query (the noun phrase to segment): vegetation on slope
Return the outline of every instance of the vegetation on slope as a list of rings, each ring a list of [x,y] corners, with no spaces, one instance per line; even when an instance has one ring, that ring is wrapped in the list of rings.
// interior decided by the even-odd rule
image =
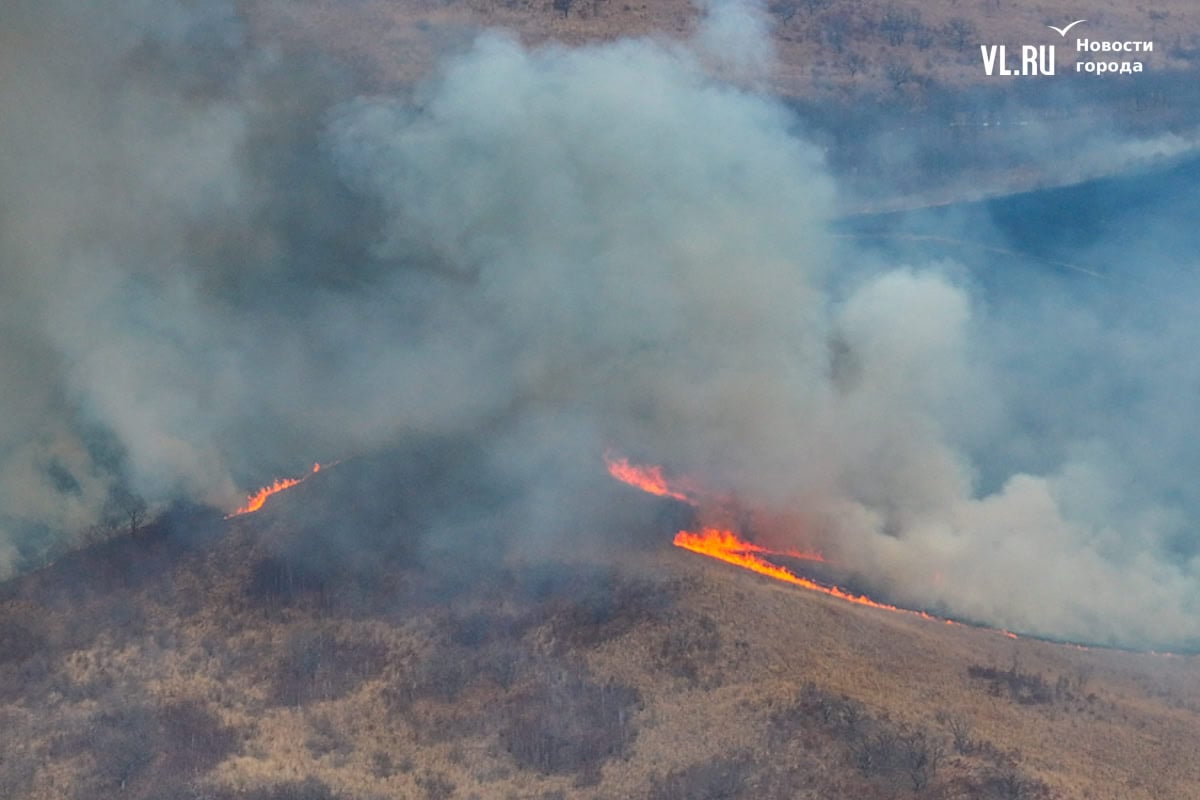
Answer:
[[[232,523],[189,517],[95,547],[4,586],[0,614],[0,794],[12,798],[92,797],[252,799],[313,798],[895,798],[1184,797],[1200,788],[1199,768],[1185,756],[1199,745],[1200,689],[1188,659],[1082,650],[841,604],[674,551],[642,546],[608,560],[511,562],[488,569],[406,545],[402,516],[376,518],[374,536],[393,535],[398,545],[371,561],[305,557],[315,546],[303,521],[329,503],[328,485],[314,481],[259,514]]]

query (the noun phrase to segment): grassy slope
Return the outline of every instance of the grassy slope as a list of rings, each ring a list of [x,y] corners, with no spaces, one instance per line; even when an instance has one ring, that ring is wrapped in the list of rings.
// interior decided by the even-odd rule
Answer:
[[[840,176],[847,210],[920,206],[1072,182],[1126,169],[1171,147],[1195,147],[1200,83],[1195,80],[1200,58],[1200,7],[1180,0],[1143,7],[1123,0],[1104,0],[1064,9],[1014,0],[872,0],[770,0],[775,61],[764,88],[798,106],[811,136],[826,150],[833,172]],[[313,0],[286,3],[257,0],[247,5],[257,40],[283,43],[300,50],[322,50],[355,67],[367,85],[383,91],[403,91],[433,70],[443,54],[464,48],[482,28],[503,28],[531,44],[600,42],[623,36],[683,39],[693,35],[700,17],[692,0],[573,0],[567,16],[555,10],[555,0],[357,0],[353,4]],[[1118,76],[1073,75],[1075,34],[1093,39],[1155,41],[1155,52],[1135,57],[1146,62],[1145,74]],[[986,77],[979,44],[1057,43],[1058,76],[1050,80]],[[1044,26],[1087,17],[1064,41]],[[1121,141],[1148,142],[1125,150],[1113,146]]]
[[[111,543],[5,585],[0,593],[0,796],[12,798],[125,797],[160,798],[407,797],[554,798],[700,797],[705,788],[746,787],[746,797],[996,797],[1045,783],[1062,798],[1184,798],[1200,796],[1200,666],[1198,659],[1087,651],[845,605],[666,548],[607,563],[556,567],[565,584],[517,567],[483,586],[447,588],[452,567],[419,568],[400,557],[360,586],[354,576],[319,577],[275,558],[294,526],[287,504],[303,503],[308,484],[272,511],[237,523],[194,550],[155,540]],[[465,43],[480,26],[504,25],[531,41],[581,42],[628,34],[688,35],[696,14],[685,0],[579,3],[565,19],[547,3],[254,3],[257,35],[325,49],[357,65],[380,86],[403,85],[427,73],[441,47]],[[904,59],[936,85],[961,86],[980,80],[975,55],[938,40],[927,48],[887,45],[876,31],[885,6],[839,2],[809,14],[804,5],[779,28],[780,93],[818,100],[887,88],[886,64]],[[1077,14],[1023,3],[921,2],[923,25],[936,30],[958,14],[973,21],[984,40],[1020,41],[1033,26],[1089,15],[1092,36],[1150,38],[1188,48],[1200,11],[1187,3],[1155,6],[1168,22],[1123,2],[1090,3]],[[864,763],[863,745],[920,734],[947,751],[929,787],[915,793],[903,766]],[[1066,684],[1049,702],[1017,703],[1006,685],[969,676],[972,664]],[[824,32],[839,13],[854,35],[840,53]],[[950,732],[957,718],[971,741],[957,753]],[[917,103],[926,84],[901,87]],[[1161,51],[1159,67],[1180,66]]]
[[[750,798],[877,798],[941,797],[1182,798],[1200,796],[1200,660],[1080,649],[848,605],[665,547],[599,561],[515,566],[479,578],[448,563],[417,566],[398,556],[368,580],[316,573],[278,558],[306,508],[307,484],[199,547],[180,549],[161,539],[115,542],[6,585],[0,610],[0,794],[6,797],[261,798],[691,798],[728,786]],[[1008,670],[1016,663],[1016,674],[1064,684],[1044,702],[1018,703],[1006,685],[968,676],[971,665]],[[945,753],[927,786],[916,792],[899,748],[914,736]],[[965,746],[954,748],[952,721],[961,722]],[[868,752],[879,741],[891,747],[890,755]]]
[[[1121,0],[1101,0],[1064,6],[1006,0],[897,0],[893,2],[837,0],[780,0],[766,4],[774,21],[774,40],[779,68],[775,88],[785,96],[807,97],[865,85],[888,87],[887,65],[902,62],[941,85],[962,85],[990,82],[983,76],[978,48],[979,43],[1053,43],[1058,37],[1043,26],[1087,17],[1087,22],[1073,30],[1065,41],[1073,45],[1076,35],[1099,39],[1156,41],[1156,52],[1147,58],[1152,69],[1180,69],[1190,65],[1180,54],[1193,48],[1200,31],[1200,7],[1180,0],[1144,6]],[[258,1],[251,5],[259,34],[327,49],[361,65],[383,83],[404,82],[427,72],[437,45],[462,41],[478,28],[499,27],[514,31],[529,42],[559,41],[574,44],[626,36],[687,37],[695,28],[699,16],[691,0],[575,0],[565,17],[550,0],[411,0],[401,3],[378,0],[339,3],[317,0],[286,3]],[[894,39],[888,20],[916,13],[917,19],[903,24],[901,40]],[[950,31],[955,20],[967,22],[971,30],[960,38]],[[1074,62],[1073,47],[1062,47],[1059,55],[1064,67]]]

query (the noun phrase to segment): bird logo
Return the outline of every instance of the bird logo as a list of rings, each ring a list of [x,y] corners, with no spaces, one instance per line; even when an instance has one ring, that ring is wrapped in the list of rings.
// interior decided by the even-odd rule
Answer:
[[[1045,26],[1060,34],[1064,39],[1068,31],[1069,31],[1075,26],[1086,21],[1087,20],[1080,19],[1069,24],[1062,28],[1060,28],[1050,25]]]

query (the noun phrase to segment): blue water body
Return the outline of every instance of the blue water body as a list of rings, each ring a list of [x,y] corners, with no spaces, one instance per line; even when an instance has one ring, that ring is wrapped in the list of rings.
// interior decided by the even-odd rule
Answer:
[[[1092,272],[1118,281],[1138,282],[1147,277],[1147,270],[1173,270],[1187,265],[1200,250],[1200,155],[1155,168],[1056,188],[1031,191],[1002,197],[903,212],[855,216],[842,220],[839,227],[844,234],[861,240],[865,247],[905,260],[949,257],[967,264],[983,284],[995,291],[1024,280],[1024,270],[1044,276],[1056,273],[1078,282]]]

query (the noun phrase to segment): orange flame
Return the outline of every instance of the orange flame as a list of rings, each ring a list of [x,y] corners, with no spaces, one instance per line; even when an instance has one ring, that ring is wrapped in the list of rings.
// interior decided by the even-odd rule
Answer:
[[[700,535],[682,531],[675,537],[675,544],[686,549],[695,550],[691,545],[702,539],[706,555],[708,550],[719,550],[726,553],[737,554],[755,554],[784,556],[796,559],[819,562],[825,561],[822,555],[816,552],[804,552],[796,550],[775,550],[743,540],[729,530],[714,528],[704,528]]]
[[[606,454],[605,461],[609,474],[618,480],[654,495],[671,498],[695,505],[696,501],[689,495],[684,487],[673,488],[664,476],[661,466],[639,466],[632,464],[625,458],[615,457]]]
[[[915,615],[927,619],[940,619],[925,612],[906,609],[876,601],[866,596],[852,593],[836,586],[822,584],[795,574],[786,568],[772,563],[762,556],[772,555],[819,562],[826,561],[820,553],[791,550],[775,550],[743,540],[734,532],[724,528],[706,527],[697,532],[682,530],[673,539],[675,546],[738,566],[768,577],[846,601],[868,607]],[[676,499],[697,507],[704,493],[679,480],[669,481],[660,466],[641,466],[632,464],[626,459],[606,453],[605,460],[610,475],[618,480],[652,494]],[[944,619],[945,624],[959,624],[952,620]]]
[[[798,575],[786,568],[770,562],[764,556],[782,556],[795,559],[827,563],[821,553],[792,550],[776,550],[741,539],[734,531],[725,528],[705,527],[698,532],[683,530],[678,532],[673,541],[674,546],[731,564],[780,581],[845,601],[872,608],[907,614],[949,625],[961,625],[958,621],[932,615],[923,611],[908,609],[876,601],[867,596],[853,593],[834,585],[826,585]],[[668,480],[660,466],[632,465],[627,459],[606,453],[604,459],[610,475],[616,479],[654,495],[676,499],[698,507],[702,504],[720,506],[726,502],[686,481],[677,479]],[[1008,638],[1019,639],[1018,635],[1006,630],[987,628]],[[935,573],[934,582],[940,582],[942,576]]]
[[[315,463],[311,473],[300,478],[288,478],[275,480],[272,484],[262,487],[256,492],[247,496],[246,503],[225,517],[227,519],[256,512],[261,509],[269,497],[293,487],[320,471],[320,463]]]
[[[680,531],[675,537],[673,543],[678,547],[736,565],[760,574],[847,601],[871,607],[893,611],[905,611],[897,607],[877,602],[863,595],[857,595],[833,586],[827,586],[799,576],[784,568],[769,562],[758,554],[782,554],[743,541],[731,531],[706,527],[699,532]],[[817,554],[815,560],[823,560]],[[910,612],[926,616],[922,612]]]

